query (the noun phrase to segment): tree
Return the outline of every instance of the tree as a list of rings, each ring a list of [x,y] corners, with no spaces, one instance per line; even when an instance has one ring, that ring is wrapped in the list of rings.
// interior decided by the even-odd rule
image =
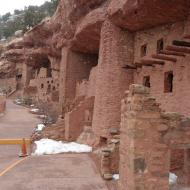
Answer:
[[[22,13],[24,11],[16,9],[14,11],[14,15],[18,15]]]
[[[2,21],[5,22],[8,20],[11,15],[9,11],[7,14],[6,12],[6,14],[2,16]]]
[[[20,30],[26,31],[30,28],[33,27],[43,20],[45,17],[53,15],[57,7],[59,0],[51,0],[50,2],[46,1],[43,5],[39,6],[33,6],[25,7],[25,9],[23,10],[14,10],[14,14],[12,15],[9,13],[7,13],[1,17],[0,18],[0,39],[2,39],[4,37],[8,38],[9,37],[13,35],[14,35],[15,31]],[[11,17],[12,19],[9,18]]]

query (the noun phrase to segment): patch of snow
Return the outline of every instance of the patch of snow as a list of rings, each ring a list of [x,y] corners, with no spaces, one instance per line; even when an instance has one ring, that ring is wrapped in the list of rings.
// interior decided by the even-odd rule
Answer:
[[[119,180],[119,174],[114,174],[113,177],[114,180]]]
[[[44,119],[48,117],[45,115],[40,115],[38,116],[40,119]]]
[[[36,105],[33,104],[31,105],[30,106],[30,107],[34,107]]]
[[[16,98],[15,103],[19,105],[22,104],[22,100],[18,99],[17,100]]]
[[[35,113],[39,112],[39,109],[35,108],[33,109],[30,110],[30,111]]]
[[[169,176],[169,184],[172,185],[177,183],[177,181],[178,175],[177,177],[174,173],[170,173]]]
[[[36,131],[42,131],[45,127],[45,125],[43,124],[38,124],[35,130]]]
[[[42,139],[38,141],[35,141],[35,143],[37,147],[33,155],[44,155],[51,154],[68,153],[70,152],[75,153],[85,153],[92,152],[92,147],[88,146],[89,145],[84,145],[73,142],[69,143],[65,143],[61,141],[57,141],[49,139]]]

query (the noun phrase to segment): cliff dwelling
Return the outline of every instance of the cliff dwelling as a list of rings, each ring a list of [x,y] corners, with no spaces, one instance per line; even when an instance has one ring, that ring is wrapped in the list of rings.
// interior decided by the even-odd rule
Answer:
[[[5,96],[9,99],[18,97],[30,100],[32,105],[38,106],[39,110],[46,109],[43,113],[53,118],[53,122],[43,129],[40,135],[32,134],[32,142],[45,138],[68,142],[76,142],[87,145],[93,148],[92,157],[97,166],[98,171],[110,190],[190,190],[190,85],[190,1],[186,0],[163,1],[159,0],[152,1],[144,0],[60,0],[56,11],[53,16],[45,19],[21,36],[13,39],[6,43],[0,58],[0,88],[4,93],[0,99],[0,113],[5,111]],[[114,174],[119,174],[119,180],[113,180]],[[99,187],[88,187],[89,190],[102,189]],[[176,182],[171,181],[173,176],[177,178]]]

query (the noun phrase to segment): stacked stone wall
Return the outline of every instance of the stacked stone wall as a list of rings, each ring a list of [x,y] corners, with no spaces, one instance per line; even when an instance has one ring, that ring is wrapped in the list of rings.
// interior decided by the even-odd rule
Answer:
[[[64,64],[64,67],[61,71],[60,75],[61,75],[65,76],[62,78],[63,86],[62,93],[63,91],[64,100],[67,101],[71,101],[75,99],[76,95],[76,88],[77,82],[81,82],[84,79],[89,79],[91,69],[97,64],[97,58],[95,55],[85,54],[73,52],[69,50],[64,50],[67,52],[63,52],[63,53],[65,57],[64,59],[63,57],[62,64]]]
[[[153,28],[140,31],[136,32],[135,35],[135,50],[134,52],[135,62],[138,62],[141,58],[141,46],[147,44],[146,57],[151,57],[152,55],[157,53],[157,41],[161,39],[163,39],[164,43],[164,47],[168,46],[166,45],[171,45],[173,40],[177,40],[181,39],[184,34],[184,29],[185,25],[184,22],[177,22],[177,23],[165,25],[158,26]]]
[[[189,167],[188,163],[190,159],[188,151],[190,143],[189,137],[190,133],[190,120],[187,118],[177,113],[171,112],[163,112],[160,108],[154,97],[150,96],[150,89],[141,85],[131,85],[129,92],[127,92],[128,97],[122,101],[121,137],[120,150],[120,189],[125,190],[126,186],[130,190],[140,189],[155,190],[169,190],[169,173],[172,169],[173,161],[171,153],[177,150],[177,154],[179,149],[184,150],[184,162],[180,172],[182,172],[178,177],[178,186],[184,177],[187,186],[190,180],[188,171]]]
[[[80,135],[83,131],[85,126],[91,126],[92,124],[92,119],[94,104],[94,97],[90,97],[81,102],[78,106],[73,109],[72,111],[65,114],[65,139],[71,141],[76,140]]]
[[[96,73],[96,83],[95,104],[93,120],[93,130],[96,135],[108,138],[109,136],[108,128],[119,128],[120,122],[120,109],[121,105],[120,101],[124,95],[124,91],[128,88],[133,79],[132,71],[128,71],[123,68],[126,64],[132,64],[133,60],[133,35],[127,31],[123,31],[119,28],[115,26],[109,21],[105,21],[102,27],[101,36],[100,50],[99,61]]]
[[[187,56],[182,58],[178,58],[178,61],[175,63],[167,61],[165,61],[165,65],[163,66],[146,67],[139,68],[135,74],[135,83],[139,84],[143,84],[143,77],[146,76],[150,76],[150,90],[152,95],[156,98],[159,103],[161,103],[161,108],[164,110],[172,112],[178,112],[184,115],[189,117],[190,115],[190,102],[189,104],[190,89],[189,85],[190,79],[190,65],[188,64],[190,60],[190,56],[188,54]],[[173,73],[173,91],[171,92],[165,92],[164,84],[165,82],[165,73],[172,71]]]

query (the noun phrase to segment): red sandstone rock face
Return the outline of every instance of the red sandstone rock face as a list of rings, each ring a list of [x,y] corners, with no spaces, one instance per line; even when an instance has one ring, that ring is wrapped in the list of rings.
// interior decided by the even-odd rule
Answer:
[[[125,28],[127,28],[132,31],[136,31],[142,29],[151,27],[156,26],[162,24],[171,23],[176,21],[185,19],[188,15],[188,13],[190,5],[190,1],[186,0],[178,0],[170,1],[156,0],[152,1],[148,0],[138,0],[140,1],[134,0],[112,0],[112,1],[109,7],[108,12],[110,18],[115,24]]]
[[[72,46],[73,46],[72,49],[75,50],[86,52],[94,53],[98,53],[99,49],[100,37],[101,28],[102,24],[106,17],[105,12],[106,11],[105,6],[104,8],[100,8],[96,9],[85,16],[85,18],[80,22],[79,23],[77,28]]]

